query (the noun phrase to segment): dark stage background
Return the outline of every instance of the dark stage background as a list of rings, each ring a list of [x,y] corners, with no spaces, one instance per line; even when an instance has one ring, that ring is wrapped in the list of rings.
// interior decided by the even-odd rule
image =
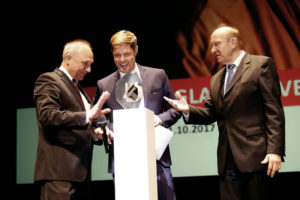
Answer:
[[[32,95],[35,80],[42,73],[53,70],[60,66],[63,46],[68,41],[80,38],[88,40],[93,46],[95,62],[92,67],[92,72],[86,76],[85,80],[80,83],[84,86],[95,86],[97,80],[111,73],[116,70],[110,51],[109,41],[112,34],[125,28],[137,34],[139,49],[136,61],[140,64],[165,69],[170,79],[185,78],[190,77],[182,63],[183,54],[177,42],[178,31],[186,31],[196,16],[196,6],[199,1],[194,0],[184,1],[180,0],[174,1],[94,1],[87,0],[83,1],[20,1],[14,5],[14,29],[12,44],[12,64],[7,67],[12,78],[5,86],[8,90],[9,97],[14,104],[15,108],[33,107]],[[32,200],[39,199],[39,190],[35,184],[15,185],[16,159],[15,127],[13,130],[7,134],[2,142],[4,159],[1,164],[5,167],[3,183],[3,195],[15,196],[19,198]],[[219,199],[218,180],[216,176],[210,177],[192,177],[174,178],[174,182],[178,200],[195,199]],[[289,199],[285,195],[295,195],[299,185],[298,181],[300,177],[299,173],[280,173],[277,178],[278,190],[274,191],[274,199]],[[114,194],[112,181],[93,181],[92,186],[92,193],[93,199],[113,199]],[[18,82],[12,87],[13,80]]]

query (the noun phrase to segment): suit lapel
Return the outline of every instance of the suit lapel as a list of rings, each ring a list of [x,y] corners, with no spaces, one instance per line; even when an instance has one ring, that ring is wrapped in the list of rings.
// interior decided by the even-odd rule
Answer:
[[[223,99],[225,94],[224,93],[224,87],[225,77],[226,71],[224,66],[223,68],[223,72],[221,73],[222,75],[218,78],[221,80],[217,82],[221,85],[217,86],[220,88],[221,95]]]
[[[147,88],[148,90],[147,85],[148,85],[145,81],[147,80],[146,75],[146,69],[138,64],[139,71],[141,76],[142,82],[142,87],[144,99],[144,107],[147,107],[147,102],[148,102],[147,98],[148,96],[146,95],[148,94],[147,90],[148,92]]]
[[[56,67],[55,72],[56,74],[61,77],[62,82],[64,82],[68,89],[74,94],[76,101],[80,104],[82,109],[85,110],[85,107],[82,102],[81,98],[74,87],[72,82],[63,71],[62,71],[57,68]],[[86,93],[84,91],[83,94],[87,97]],[[79,85],[79,87],[82,92],[82,89]],[[91,99],[87,98],[88,101],[91,101],[89,100]]]
[[[84,96],[88,102],[90,105],[91,103],[91,99],[90,98],[86,93],[79,83],[78,84],[79,89]]]
[[[241,62],[238,67],[228,87],[226,94],[228,94],[230,91],[241,77],[244,72],[246,71],[249,66],[250,61],[249,56],[250,55],[246,53],[244,57],[241,61]],[[223,88],[223,92],[224,94],[224,90]]]
[[[221,97],[224,98],[224,82],[225,74],[226,70],[225,72],[225,67],[223,67],[220,71],[215,74],[212,80],[213,80],[212,84],[211,86],[213,87],[211,91],[213,94],[211,95],[215,97],[220,95],[221,93]]]
[[[110,85],[109,83],[109,88],[107,88],[107,91],[111,91],[111,95],[109,99],[114,105],[114,109],[125,109],[117,102],[116,93],[116,84],[117,82],[120,78],[120,74],[118,70],[117,70],[114,75],[112,79],[110,79],[111,83]]]

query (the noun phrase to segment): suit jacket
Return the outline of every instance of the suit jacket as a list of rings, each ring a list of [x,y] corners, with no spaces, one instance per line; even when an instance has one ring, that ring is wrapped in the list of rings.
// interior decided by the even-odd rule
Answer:
[[[270,57],[250,55],[246,53],[236,71],[225,94],[224,93],[224,85],[225,69],[223,68],[211,78],[210,85],[210,91],[205,103],[204,108],[190,106],[190,115],[188,123],[209,124],[217,121],[219,132],[218,147],[217,151],[218,169],[219,175],[223,172],[225,164],[228,144],[232,152],[233,158],[238,168],[242,172],[253,172],[264,169],[265,166],[260,163],[268,153],[274,153],[285,156],[285,122],[284,113],[281,101],[281,94],[278,75],[274,63]]]
[[[38,143],[34,181],[45,180],[83,181],[90,177],[92,155],[94,139],[93,138],[94,132],[90,125],[86,123],[86,112],[83,104],[71,81],[64,72],[57,68],[52,72],[48,72],[40,75],[36,81],[34,91],[34,99],[36,106],[37,120],[39,131]],[[81,91],[90,103],[90,99],[82,89]]]
[[[154,112],[162,121],[164,127],[169,127],[175,123],[182,115],[169,105],[163,98],[163,95],[173,99],[175,98],[172,87],[166,74],[163,69],[159,69],[142,66],[138,65],[139,70],[142,81],[142,87],[144,98],[144,103],[145,107]],[[123,107],[117,102],[116,97],[116,82],[120,79],[120,75],[118,70],[110,75],[102,79],[97,82],[97,87],[96,94],[94,102],[98,100],[102,92],[106,91],[110,92],[111,96],[105,103],[104,108],[111,108],[112,110],[123,109]],[[160,163],[165,166],[171,166],[171,160],[169,147],[167,147],[161,158],[159,162]],[[109,153],[109,167],[108,171],[111,173],[114,173],[113,146],[110,146]],[[111,112],[108,117],[110,119],[109,128],[113,131],[113,112]]]

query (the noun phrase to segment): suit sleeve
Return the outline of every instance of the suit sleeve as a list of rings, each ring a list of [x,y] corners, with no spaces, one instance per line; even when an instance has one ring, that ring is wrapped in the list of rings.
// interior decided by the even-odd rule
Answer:
[[[100,79],[97,83],[95,96],[93,102],[94,106],[100,98],[101,94],[102,96],[103,91],[102,89]],[[103,121],[104,121],[108,119],[109,114],[105,116],[104,115],[100,117],[100,119],[98,120]],[[102,108],[103,109],[107,108],[106,104],[104,104]]]
[[[102,92],[99,86],[97,85],[100,84],[99,80],[96,87],[96,91],[95,96],[93,102],[94,106],[96,104],[100,97],[102,93]]]
[[[259,87],[263,100],[265,116],[266,123],[267,141],[267,153],[275,153],[284,156],[285,154],[285,120],[283,108],[281,100],[281,93],[278,75],[273,61],[270,57],[262,66],[259,81]]]
[[[61,87],[55,78],[49,74],[42,74],[37,80],[35,84],[34,93],[34,99],[36,106],[38,119],[43,125],[48,126],[60,126],[64,127],[81,126],[86,126],[86,112],[80,111],[74,107],[73,103],[74,99],[69,94],[71,94],[66,91],[62,91]]]
[[[172,107],[165,101],[163,101],[163,108],[164,112],[158,115],[162,121],[164,127],[169,127],[176,123],[179,118],[181,117],[181,113],[177,111]],[[163,76],[162,74],[163,80],[163,95],[169,98],[174,99],[175,99],[175,96],[169,80],[164,70],[162,70]]]
[[[184,117],[185,124],[203,124],[207,125],[215,122],[216,120],[213,107],[213,103],[210,95],[209,93],[206,97],[205,103],[203,108],[190,105],[189,106],[189,107],[190,112],[189,117],[187,121]]]

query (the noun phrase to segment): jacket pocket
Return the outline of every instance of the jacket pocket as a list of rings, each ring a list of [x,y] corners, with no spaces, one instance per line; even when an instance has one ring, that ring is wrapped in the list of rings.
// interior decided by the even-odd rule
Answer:
[[[262,127],[251,127],[247,129],[246,134],[247,136],[256,135],[264,134],[264,128]]]
[[[158,89],[152,89],[151,92],[152,95],[157,95],[162,93],[162,89],[160,88],[156,88]]]

